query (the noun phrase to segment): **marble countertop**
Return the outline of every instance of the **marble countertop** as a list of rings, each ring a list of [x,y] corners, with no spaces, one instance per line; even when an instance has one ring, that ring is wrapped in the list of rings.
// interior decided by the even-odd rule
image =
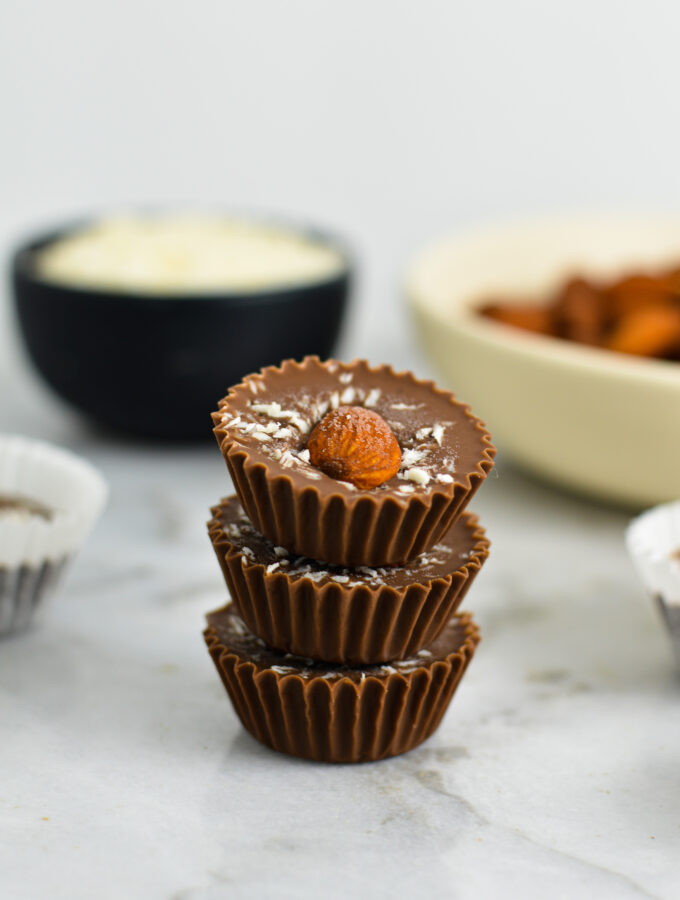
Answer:
[[[2,430],[22,432],[74,448],[97,464],[113,487],[110,507],[73,566],[40,627],[0,644],[0,894],[6,898],[135,898],[172,900],[403,897],[487,898],[674,898],[680,895],[680,689],[667,636],[633,574],[621,537],[629,515],[558,493],[519,474],[500,457],[497,475],[488,479],[474,504],[493,541],[492,555],[465,602],[481,624],[484,640],[438,732],[425,745],[398,759],[356,766],[328,766],[287,758],[267,750],[243,731],[223,691],[202,641],[203,614],[225,602],[225,588],[204,530],[208,506],[230,490],[225,466],[214,445],[168,449],[90,433],[19,368],[3,384]]]

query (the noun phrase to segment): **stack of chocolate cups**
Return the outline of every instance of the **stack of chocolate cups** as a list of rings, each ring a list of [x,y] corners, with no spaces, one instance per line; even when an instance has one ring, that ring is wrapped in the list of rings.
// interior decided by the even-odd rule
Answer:
[[[207,616],[206,644],[243,727],[274,750],[319,761],[352,762],[376,760],[406,752],[430,736],[438,726],[479,641],[479,632],[470,615],[455,613],[488,555],[489,544],[475,516],[464,509],[492,467],[495,450],[483,423],[450,393],[385,366],[373,368],[362,360],[347,364],[310,357],[249,375],[228,393],[213,416],[216,436],[237,493],[214,506],[208,531],[233,602]],[[400,445],[399,471],[369,490],[330,474],[310,459],[309,434],[333,410],[346,411],[342,449],[357,473],[367,455],[352,427],[358,409],[371,410],[384,420]]]

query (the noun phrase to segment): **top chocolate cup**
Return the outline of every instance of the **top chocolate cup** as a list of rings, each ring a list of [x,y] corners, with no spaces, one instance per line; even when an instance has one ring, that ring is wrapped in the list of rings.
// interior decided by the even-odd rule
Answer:
[[[409,372],[396,373],[390,366],[371,367],[363,359],[344,364],[334,360],[323,362],[312,356],[298,362],[290,360],[247,376],[224,397],[213,415],[214,431],[240,501],[255,528],[275,544],[297,554],[344,566],[373,566],[402,564],[431,548],[465,508],[492,467],[495,450],[484,424],[449,392],[438,389],[432,382],[418,380]],[[328,476],[310,463],[306,447],[312,427],[330,410],[342,406],[362,406],[374,410],[389,423],[401,448],[402,458],[400,472],[383,484],[366,490]]]

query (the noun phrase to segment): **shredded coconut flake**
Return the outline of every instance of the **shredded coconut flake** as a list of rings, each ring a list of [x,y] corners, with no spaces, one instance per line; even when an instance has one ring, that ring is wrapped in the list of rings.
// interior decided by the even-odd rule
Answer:
[[[401,469],[405,469],[421,462],[428,456],[428,450],[420,450],[408,448],[402,451]]]
[[[355,397],[355,389],[351,386],[346,388],[343,392],[340,397],[341,402],[346,405],[350,404],[354,401]]]
[[[302,573],[304,577],[316,582],[321,580],[328,575],[327,571],[323,570],[318,572],[312,572],[310,571]],[[298,574],[293,572],[292,574]]]
[[[409,468],[405,473],[407,479],[421,485],[427,485],[430,480],[430,475],[425,469],[413,467],[415,468]]]
[[[381,390],[377,388],[372,388],[369,392],[364,402],[364,407],[374,407],[378,401],[381,395]]]
[[[430,435],[433,431],[433,427],[425,427],[418,430],[415,435],[416,439],[421,441]]]
[[[339,381],[344,384],[348,384],[352,381],[353,377],[353,373],[349,372],[344,372],[339,375]]]
[[[310,451],[307,449],[303,449],[297,453],[298,458],[302,460],[303,462],[308,463],[310,462]]]
[[[441,473],[436,475],[436,481],[442,483],[452,483],[454,478],[450,475],[445,473]]]
[[[289,417],[290,424],[297,428],[303,434],[307,433],[310,428],[309,424],[305,419],[294,413]]]
[[[283,412],[281,405],[277,401],[273,401],[270,403],[251,403],[251,408],[253,412],[266,415],[272,418],[278,418],[282,416]]]
[[[266,574],[271,574],[279,568],[280,564],[279,562],[275,562],[270,564],[266,567]]]
[[[284,467],[289,467],[293,465],[297,462],[297,459],[290,450],[286,450],[280,455],[279,460],[280,464]]]
[[[432,436],[439,446],[443,445],[442,444],[442,439],[445,429],[443,425],[437,422],[432,429]]]
[[[329,401],[324,401],[314,406],[314,414],[313,418],[317,421],[324,417],[329,407]]]
[[[248,633],[247,629],[244,623],[240,619],[236,618],[232,618],[230,626],[233,631],[242,636]]]

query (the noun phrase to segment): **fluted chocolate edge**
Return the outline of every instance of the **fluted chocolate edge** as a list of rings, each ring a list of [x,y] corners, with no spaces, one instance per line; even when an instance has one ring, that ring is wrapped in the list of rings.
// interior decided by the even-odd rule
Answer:
[[[245,728],[258,740],[279,752],[322,762],[349,763],[377,760],[407,752],[429,737],[437,728],[480,640],[479,630],[468,614],[458,617],[466,635],[461,645],[444,659],[405,674],[397,672],[380,678],[369,675],[360,683],[342,677],[332,682],[322,677],[303,678],[295,674],[282,674],[242,659],[222,644],[212,626],[205,629],[204,636],[208,649],[236,712]]]
[[[212,508],[213,517],[208,524],[208,532],[235,607],[251,632],[277,650],[332,663],[358,665],[374,664],[389,660],[406,658],[426,646],[438,636],[459,606],[488,555],[489,541],[476,516],[470,512],[463,513],[474,543],[470,555],[464,564],[449,574],[398,588],[385,585],[374,589],[368,585],[350,586],[333,582],[320,585],[308,578],[289,576],[284,570],[268,573],[265,565],[257,563],[242,564],[243,554],[226,536],[219,517],[221,506]]]
[[[372,367],[361,360],[353,360],[348,366],[363,364],[371,374],[383,373],[427,388],[437,395],[447,397],[470,421],[481,438],[482,454],[471,472],[455,475],[452,483],[433,486],[427,493],[399,496],[370,493],[347,494],[322,492],[315,484],[296,485],[286,470],[232,440],[222,421],[224,409],[237,392],[258,393],[251,389],[251,382],[259,385],[271,374],[281,375],[289,367],[300,369],[313,364],[327,366],[337,361],[322,361],[311,355],[300,362],[286,360],[278,367],[270,366],[246,377],[221,400],[217,411],[212,414],[215,435],[226,462],[234,487],[253,526],[273,542],[297,554],[344,566],[374,566],[402,564],[432,547],[467,506],[493,466],[496,449],[483,422],[473,414],[469,406],[457,400],[452,392],[440,389],[431,380],[418,380],[410,371],[397,372],[389,365]]]

